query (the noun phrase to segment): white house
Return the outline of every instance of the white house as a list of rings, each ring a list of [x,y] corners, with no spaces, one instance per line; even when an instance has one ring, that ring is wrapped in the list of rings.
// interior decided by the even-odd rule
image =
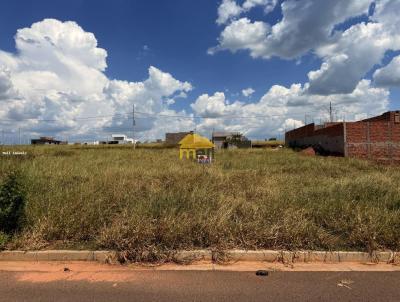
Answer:
[[[112,134],[112,138],[111,142],[115,144],[132,144],[134,143],[134,139],[130,138],[123,134]]]

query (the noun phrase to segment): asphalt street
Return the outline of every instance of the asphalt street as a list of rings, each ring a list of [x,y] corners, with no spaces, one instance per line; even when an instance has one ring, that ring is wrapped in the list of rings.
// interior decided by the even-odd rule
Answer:
[[[80,278],[74,278],[74,272],[70,271],[62,272],[66,278],[52,278],[44,272],[0,271],[0,301],[147,301],[228,301],[232,302],[241,301],[351,301],[375,301],[396,302],[400,301],[400,272],[270,272],[268,276],[258,276],[253,272],[195,271],[133,271],[126,273],[120,279],[120,271],[103,278],[87,276]]]

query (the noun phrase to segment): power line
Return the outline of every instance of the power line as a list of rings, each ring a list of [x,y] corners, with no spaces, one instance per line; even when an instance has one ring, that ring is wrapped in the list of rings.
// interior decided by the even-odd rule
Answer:
[[[302,116],[311,112],[320,112],[320,110],[313,110],[302,113],[295,113],[275,114],[261,115],[247,116],[231,114],[214,116],[188,115],[173,115],[154,113],[141,112],[135,110],[135,112],[127,113],[118,113],[110,115],[103,115],[84,117],[80,117],[69,119],[75,121],[97,119],[109,118],[110,117],[114,119],[119,119],[123,118],[132,119],[134,114],[140,114],[145,115],[145,117],[135,116],[135,118],[164,118],[162,117],[169,118],[194,119],[243,119],[264,118],[268,118],[288,116]],[[15,122],[22,121],[27,121],[31,120],[37,122],[57,122],[61,120],[57,119],[49,119],[27,118],[15,120],[11,119],[1,119],[1,121]]]
[[[308,117],[312,116],[308,113],[315,112],[321,113],[322,109],[318,110],[310,110],[306,112],[276,114],[258,115],[250,116],[230,114],[224,115],[213,116],[189,115],[172,115],[155,113],[151,113],[136,111],[129,113],[118,113],[110,115],[104,115],[84,117],[80,117],[69,119],[75,121],[83,121],[101,119],[107,118],[118,119],[126,119],[130,120],[154,118],[162,118],[193,119],[236,119],[262,119],[267,118],[300,116],[304,117],[306,114]],[[57,122],[61,120],[57,119],[49,119],[27,118],[15,120],[11,119],[1,119],[0,122],[11,122],[30,121],[34,121],[38,123],[43,122]],[[329,116],[330,120],[333,120],[333,110],[331,102],[328,111],[329,109]],[[357,113],[359,112],[342,111],[348,113]],[[143,115],[145,116],[137,116],[137,114]]]

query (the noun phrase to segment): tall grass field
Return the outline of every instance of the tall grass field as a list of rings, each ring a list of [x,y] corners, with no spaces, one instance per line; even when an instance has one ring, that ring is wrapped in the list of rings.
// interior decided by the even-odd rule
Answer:
[[[352,159],[328,157],[308,157],[289,150],[235,150],[216,153],[215,161],[210,165],[203,165],[187,160],[178,160],[178,149],[137,149],[115,146],[27,146],[23,147],[0,147],[0,182],[4,184],[12,173],[17,173],[25,197],[24,212],[19,228],[10,234],[3,248],[15,249],[80,248],[118,250],[132,261],[156,261],[169,259],[175,251],[185,249],[210,249],[220,252],[232,248],[251,249],[328,250],[360,250],[369,251],[389,249],[400,250],[400,171],[398,167],[380,166],[370,162]],[[26,155],[1,155],[5,151],[25,151]]]

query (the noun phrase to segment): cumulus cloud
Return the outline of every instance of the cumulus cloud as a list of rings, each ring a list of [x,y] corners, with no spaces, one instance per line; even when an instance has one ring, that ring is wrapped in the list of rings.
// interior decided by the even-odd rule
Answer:
[[[318,48],[316,52],[323,60],[321,68],[308,74],[310,82],[310,93],[327,95],[337,93],[351,93],[355,88],[360,80],[376,65],[380,64],[385,54],[389,50],[396,50],[400,49],[400,34],[399,27],[400,23],[394,15],[400,10],[400,3],[397,1],[384,0],[376,2],[375,12],[370,18],[370,22],[366,23],[355,24],[343,32],[330,42]],[[396,67],[396,60],[386,71],[384,69],[376,72],[376,83],[384,84],[389,84],[388,74],[387,71],[394,71]],[[392,82],[396,82],[394,74]]]
[[[11,78],[10,71],[4,67],[0,67],[0,101],[2,100],[6,100],[17,97],[17,93],[15,90],[11,81]]]
[[[243,6],[242,6],[244,10],[248,11],[253,8],[257,6],[263,6],[264,8],[265,13],[269,13],[270,12],[274,9],[278,2],[278,0],[246,0],[243,4]]]
[[[247,18],[241,18],[241,19],[234,21],[224,29],[219,38],[219,45],[208,50],[208,54],[212,55],[221,50],[229,50],[234,53],[239,50],[248,49],[252,57],[261,57],[265,52],[267,35],[270,31],[269,25],[263,22],[252,22]]]
[[[264,12],[267,13],[271,12],[277,4],[278,0],[248,0],[244,1],[242,7],[234,0],[223,0],[218,8],[218,17],[216,21],[219,25],[225,24],[229,21],[238,17],[243,13],[250,11],[254,7],[260,6],[264,7]]]
[[[372,17],[372,21],[378,22],[384,25],[387,31],[391,33],[391,37],[387,37],[394,43],[396,43],[396,47],[391,47],[398,49],[400,48],[398,44],[400,32],[400,19],[398,16],[400,9],[400,2],[393,0],[382,0],[377,2],[375,9],[375,13]],[[400,56],[396,56],[387,66],[385,66],[376,70],[373,77],[376,85],[381,86],[388,87],[393,86],[400,87]]]
[[[149,67],[149,78],[142,82],[128,82],[108,79],[105,73],[107,52],[99,47],[94,35],[85,31],[75,22],[63,22],[53,19],[45,19],[29,27],[18,30],[15,37],[17,54],[0,51],[0,101],[2,105],[0,109],[0,119],[13,121],[7,126],[22,126],[33,135],[46,134],[80,137],[94,136],[102,132],[106,129],[117,129],[114,127],[127,125],[128,117],[118,113],[130,111],[134,102],[139,110],[155,115],[166,110],[172,99],[177,95],[181,96],[192,89],[191,83],[177,81],[173,76],[154,67]],[[149,130],[155,124],[149,121],[142,131]],[[99,119],[81,118],[79,117],[105,116]]]
[[[332,35],[336,25],[345,21],[349,18],[368,13],[368,9],[373,0],[327,0],[323,1],[315,0],[305,0],[301,1],[291,0],[286,0],[281,5],[283,19],[272,26],[271,25],[261,21],[252,22],[246,18],[239,22],[233,22],[226,27],[222,32],[218,40],[219,44],[214,50],[226,50],[237,51],[238,49],[249,50],[252,56],[256,57],[267,58],[274,56],[289,59],[298,57],[326,43],[334,38]],[[248,31],[255,28],[271,28],[271,31],[254,30]],[[245,1],[250,6],[259,1]],[[244,35],[239,41],[236,37],[239,35]]]
[[[306,115],[308,123],[313,120],[317,123],[327,120],[329,103],[333,103],[337,111],[337,119],[353,120],[359,117],[361,113],[379,114],[387,110],[389,93],[387,89],[372,87],[370,81],[362,80],[351,94],[340,94],[328,96],[312,95],[307,94],[307,85],[295,84],[288,87],[278,85],[272,86],[259,101],[252,103],[229,102],[224,93],[218,92],[213,95],[203,94],[191,105],[196,116],[204,117],[196,127],[207,134],[214,129],[243,132],[250,137],[261,138],[283,134],[284,130],[303,125],[303,120]]]
[[[170,74],[162,71],[154,67],[149,67],[149,78],[142,82],[130,82],[118,80],[109,81],[104,90],[105,98],[111,102],[116,112],[125,112],[135,105],[135,110],[143,119],[138,118],[137,127],[137,131],[148,131],[153,129],[156,125],[157,116],[169,109],[168,106],[174,103],[173,97],[180,97],[182,93],[188,92],[192,89],[192,85],[187,82],[182,82],[177,80]],[[119,116],[115,116],[108,127],[115,127],[130,128],[132,124],[132,120],[123,119],[121,120]],[[162,126],[164,127],[157,129],[162,132],[167,125]]]
[[[400,87],[400,56],[397,56],[386,66],[375,71],[373,77],[376,85],[386,87]]]
[[[398,17],[398,13],[400,9],[400,2],[396,0],[376,0],[375,5],[374,13],[371,17],[371,20],[377,22],[381,23],[389,30],[397,34],[400,23],[400,21]]]
[[[216,21],[219,25],[225,24],[230,19],[239,15],[243,12],[243,9],[233,0],[223,0],[219,7],[218,8],[218,17]]]
[[[400,49],[400,34],[395,34],[390,31],[381,23],[361,23],[353,26],[344,32],[338,40],[331,44],[326,45],[318,50],[319,55],[325,59],[320,69],[309,73],[310,85],[310,93],[329,95],[335,93],[351,93],[354,89],[361,78],[377,64],[381,62],[387,50],[394,49]]]
[[[85,32],[81,27],[74,22],[62,22],[52,19],[46,19],[40,22],[34,23],[31,27],[18,30],[15,38],[17,53],[13,54],[0,51],[0,70],[7,70],[6,74],[14,90],[18,92],[18,97],[14,99],[9,96],[0,113],[2,118],[13,120],[14,127],[23,126],[33,133],[53,133],[76,128],[79,134],[79,124],[73,119],[79,115],[110,112],[111,108],[106,103],[102,102],[102,89],[108,80],[103,72],[106,67],[106,50],[97,47],[97,41],[93,34]],[[48,124],[37,120],[52,120]],[[6,83],[2,77],[0,81],[2,86]]]
[[[311,52],[317,55],[322,61],[321,67],[308,73],[309,80],[308,93],[321,95],[342,94],[351,93],[370,70],[380,64],[387,50],[400,50],[400,22],[398,16],[400,9],[400,2],[393,0],[330,0],[326,1],[312,0],[297,1],[293,0],[287,0],[281,3],[282,19],[274,25],[261,21],[253,21],[245,17],[231,21],[222,31],[218,39],[218,45],[208,50],[209,55],[222,50],[228,50],[234,53],[240,50],[247,50],[253,58],[261,58],[268,59],[274,56],[286,59],[294,59]],[[375,73],[375,82],[379,85],[397,85],[397,75],[390,76],[389,72],[397,72],[397,59],[393,61],[386,69],[382,68]],[[339,30],[339,25],[348,20],[358,16],[365,16],[363,22],[347,26],[343,26],[344,30]],[[248,8],[263,1],[246,1],[243,5],[241,15]],[[371,16],[368,16],[372,2],[375,5]]]
[[[283,124],[283,127],[285,130],[286,131],[298,128],[304,126],[304,123],[302,121],[291,118],[289,118],[285,120]]]
[[[244,89],[242,91],[242,95],[246,97],[248,97],[252,95],[255,91],[253,88],[249,87],[250,88]]]
[[[223,92],[216,92],[214,95],[210,96],[207,94],[200,95],[195,102],[191,104],[191,106],[195,113],[202,116],[213,117],[217,117],[226,114],[235,114],[237,109],[241,108],[243,105],[242,103],[237,101],[231,104],[228,103]]]

